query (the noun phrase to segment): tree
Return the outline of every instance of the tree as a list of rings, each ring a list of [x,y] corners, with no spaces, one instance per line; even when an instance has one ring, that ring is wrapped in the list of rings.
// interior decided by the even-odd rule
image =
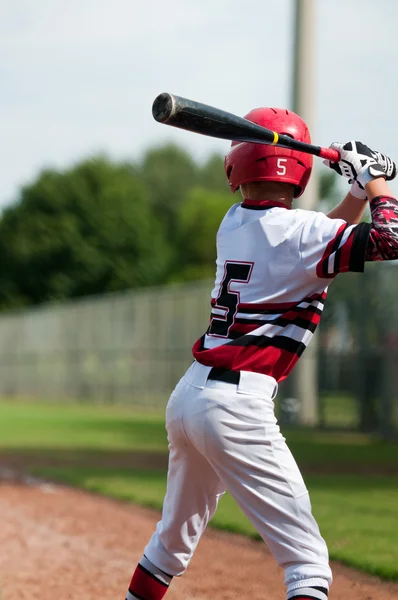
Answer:
[[[229,192],[229,187],[224,168],[224,160],[222,156],[216,153],[213,153],[200,168],[198,176],[200,186],[213,192]],[[231,197],[231,203],[232,201],[232,195]]]
[[[319,182],[319,195],[321,202],[327,207],[326,211],[332,209],[341,199],[341,194],[338,188],[339,177],[334,171],[325,169],[321,171]]]
[[[198,169],[191,156],[184,150],[173,144],[169,144],[162,147],[149,150],[145,155],[141,164],[138,174],[147,187],[149,195],[149,201],[163,223],[169,238],[174,238],[179,209],[184,202],[190,189],[196,185],[198,180]]]
[[[187,280],[208,278],[214,278],[216,254],[216,234],[221,221],[231,205],[231,195],[227,193],[212,192],[200,187],[192,188],[180,210],[177,225],[178,261],[179,269],[173,275],[173,280]]]
[[[227,179],[225,175],[223,158],[217,154],[211,155],[202,166],[197,165],[186,151],[173,144],[169,144],[162,147],[149,150],[144,157],[138,173],[148,188],[152,206],[164,224],[169,243],[173,253],[173,267],[169,274],[169,281],[192,280],[214,276],[215,249],[215,235],[220,222],[226,211],[233,202],[233,196],[229,194]]]
[[[64,172],[49,170],[42,172],[33,184],[22,189],[20,201],[5,210],[0,225],[0,305],[5,306],[34,304],[46,301],[160,283],[164,282],[167,276],[171,255],[161,224],[151,209],[148,192],[144,184],[137,179],[128,165],[113,163],[104,156],[83,162]]]

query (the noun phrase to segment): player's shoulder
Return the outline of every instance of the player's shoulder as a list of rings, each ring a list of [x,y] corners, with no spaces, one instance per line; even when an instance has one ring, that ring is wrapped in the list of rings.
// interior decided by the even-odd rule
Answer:
[[[321,222],[325,220],[329,220],[329,217],[324,213],[317,211],[305,209],[295,208],[288,212],[290,212],[293,218],[298,222],[302,223],[306,223]]]
[[[338,219],[331,218],[323,212],[297,208],[290,211],[288,211],[292,213],[292,217],[297,223],[311,227],[339,227],[340,225],[345,223],[345,221]]]
[[[333,237],[341,227],[348,224],[340,219],[332,219],[324,213],[319,211],[314,211],[302,209],[294,209],[292,212],[296,213],[295,218],[297,222],[297,232],[300,236],[302,242],[308,242],[327,239],[329,237]]]
[[[241,203],[234,203],[228,210],[223,218],[219,228],[219,232],[231,230],[236,228],[241,225],[241,214],[239,210],[241,206]]]

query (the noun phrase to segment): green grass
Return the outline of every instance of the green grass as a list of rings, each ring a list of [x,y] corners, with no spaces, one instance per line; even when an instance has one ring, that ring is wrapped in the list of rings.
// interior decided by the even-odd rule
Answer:
[[[139,458],[141,453],[166,453],[167,445],[163,413],[135,413],[130,408],[98,405],[44,404],[0,402],[0,453],[11,459],[19,457],[33,474],[60,481],[95,492],[157,508],[161,508],[165,487],[165,470],[144,470],[129,460],[136,454]],[[299,430],[286,432],[287,438],[294,455],[303,469],[310,492],[314,511],[333,558],[360,569],[386,578],[398,580],[398,444],[383,442],[371,437],[352,433],[337,433]],[[225,495],[212,522],[213,526],[256,537],[256,532],[230,497]],[[394,472],[394,476],[381,476],[384,470]]]
[[[329,426],[354,427],[358,425],[359,419],[359,412],[358,401],[354,396],[338,393],[334,393],[332,394],[324,394],[321,399],[321,409],[323,422]]]
[[[398,442],[385,441],[375,437],[359,433],[345,432],[334,432],[303,429],[285,432],[286,438],[290,448],[299,464],[322,467],[326,470],[333,468],[337,473],[341,470],[345,470],[349,467],[354,474],[356,469],[375,470],[382,472],[387,469],[395,468],[398,476]]]
[[[340,476],[311,476],[306,479],[310,491],[314,514],[327,541],[331,557],[341,561],[348,565],[388,579],[398,580],[398,478],[374,476],[364,477],[350,475]]]
[[[159,412],[139,413],[128,407],[95,405],[57,404],[40,404],[0,401],[0,449],[59,449],[103,451],[130,450],[149,451],[167,451],[167,441],[164,423],[164,414]],[[353,433],[339,433],[323,431],[298,430],[285,432],[290,447],[299,463],[312,465],[329,466],[363,465],[375,467],[389,465],[397,465],[398,443],[384,442],[372,437]]]
[[[39,404],[1,401],[0,406],[0,448],[67,448],[125,450],[131,449],[150,450],[167,450],[167,443],[163,413],[134,413],[130,408],[115,406],[55,404]]]

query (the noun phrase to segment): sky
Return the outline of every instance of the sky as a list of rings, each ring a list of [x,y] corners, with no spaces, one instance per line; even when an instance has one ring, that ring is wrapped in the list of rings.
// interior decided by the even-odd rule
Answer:
[[[31,184],[43,168],[63,168],[102,151],[115,159],[138,160],[148,148],[171,141],[181,144],[201,161],[214,151],[226,154],[229,143],[161,125],[153,120],[151,110],[153,100],[160,92],[168,92],[203,102],[242,116],[257,106],[291,107],[294,0],[78,0],[1,0],[0,7],[0,207],[17,200],[21,186]],[[358,139],[398,160],[398,80],[395,73],[398,60],[398,2],[393,0],[316,0],[316,110],[312,131],[313,142],[327,147],[331,142]],[[392,190],[398,194],[398,183],[392,182]]]

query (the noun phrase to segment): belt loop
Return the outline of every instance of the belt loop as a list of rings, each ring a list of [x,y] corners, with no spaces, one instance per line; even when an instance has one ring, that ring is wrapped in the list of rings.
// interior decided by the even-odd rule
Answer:
[[[211,367],[203,365],[195,360],[185,373],[184,378],[189,384],[200,389],[205,389],[206,384]]]
[[[275,398],[277,390],[277,382],[273,377],[258,373],[243,371],[241,371],[240,381],[238,387],[238,392],[244,394],[253,394],[257,396],[267,397],[272,400]]]

